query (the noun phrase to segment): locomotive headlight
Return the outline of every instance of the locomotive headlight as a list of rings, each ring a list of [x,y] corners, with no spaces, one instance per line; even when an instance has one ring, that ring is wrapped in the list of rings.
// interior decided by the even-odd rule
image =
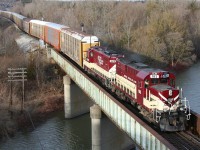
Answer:
[[[169,96],[172,96],[172,90],[169,90]]]

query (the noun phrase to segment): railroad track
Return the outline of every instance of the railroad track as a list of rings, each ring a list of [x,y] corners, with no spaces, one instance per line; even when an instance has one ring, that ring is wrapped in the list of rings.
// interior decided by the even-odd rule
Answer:
[[[200,148],[200,138],[199,138],[195,136],[189,132],[187,131],[185,131],[183,132],[166,133],[159,133],[172,144],[178,149],[185,150],[199,150]]]

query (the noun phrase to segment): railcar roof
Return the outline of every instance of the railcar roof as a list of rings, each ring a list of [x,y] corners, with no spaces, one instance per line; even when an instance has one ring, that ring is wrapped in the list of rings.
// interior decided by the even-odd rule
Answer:
[[[163,70],[155,68],[151,68],[151,67],[143,63],[137,62],[134,58],[133,60],[134,56],[133,54],[132,56],[128,56],[128,57],[125,56],[124,58],[120,58],[119,61],[128,66],[138,70],[142,70],[149,73],[152,72],[160,72]],[[137,59],[137,56],[136,57]]]
[[[143,70],[142,70],[137,73],[137,77],[142,78],[140,79],[145,79],[149,74],[149,73]]]
[[[50,22],[47,22],[45,25],[49,27],[56,28],[54,29],[61,30],[63,28],[70,28],[68,27],[63,25]]]
[[[14,12],[11,13],[16,16],[17,16],[17,17],[22,19],[26,18],[28,18],[24,16],[16,13]]]
[[[23,18],[24,21],[29,22],[32,20],[29,18]]]
[[[44,25],[48,23],[49,22],[38,20],[30,20],[31,23],[39,24],[40,25]]]
[[[163,70],[155,68],[146,68],[142,70],[145,70],[143,71],[150,72],[163,72]]]
[[[144,79],[150,74],[154,72],[154,73],[165,72],[163,70],[155,68],[143,68],[145,69],[140,69],[140,70],[137,75],[139,78]]]
[[[66,33],[73,35],[76,35],[82,37],[89,36],[93,36],[90,34],[88,34],[84,32],[76,30],[76,29],[69,28],[67,29],[62,29],[63,32]]]
[[[138,54],[129,53],[125,54],[125,57],[124,58],[120,58],[119,61],[122,62],[122,63],[127,65],[128,64],[137,63],[138,62],[142,62],[142,59]]]
[[[71,36],[77,39],[83,41],[81,42],[85,42],[89,43],[91,40],[92,43],[99,40],[98,39],[96,36],[89,34],[79,31],[69,28],[65,29],[67,28],[63,28],[62,31],[62,32]]]
[[[106,47],[93,47],[93,49],[97,49],[96,50],[101,52],[108,56],[116,56],[120,55],[119,53],[111,49],[109,49]],[[123,55],[121,55],[121,56],[122,56]]]
[[[136,68],[136,69],[140,69],[149,68],[149,66],[145,64],[141,63],[131,63],[130,65]]]
[[[12,13],[8,11],[4,11],[0,10],[0,12],[4,13],[8,13],[10,14]]]
[[[107,48],[104,52],[104,54],[109,55],[109,56],[112,55],[117,55],[118,53],[116,51],[108,49]]]
[[[149,66],[145,64],[137,62],[134,61],[134,60],[131,60],[127,61],[123,64],[127,64],[126,65],[135,69],[139,70],[143,69],[143,70],[147,68],[149,69]]]

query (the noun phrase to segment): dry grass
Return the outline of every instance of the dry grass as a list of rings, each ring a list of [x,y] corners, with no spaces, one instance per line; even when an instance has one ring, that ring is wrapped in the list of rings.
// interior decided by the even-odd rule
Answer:
[[[29,111],[31,115],[36,116],[44,116],[44,115],[57,110],[63,109],[63,96],[62,79],[60,80],[62,74],[55,74],[55,65],[48,64],[46,61],[46,57],[41,52],[37,52],[30,54],[24,54],[18,47],[15,41],[15,38],[19,37],[21,33],[12,26],[9,22],[3,21],[0,25],[0,35],[3,39],[0,43],[0,48],[4,46],[5,53],[0,56],[0,115],[1,113],[0,122],[0,138],[3,137],[12,136],[20,127],[30,123],[27,117],[21,113],[22,89],[22,82],[17,82],[13,83],[12,94],[13,105],[9,108],[11,95],[10,88],[10,83],[7,81],[8,77],[7,68],[19,68],[26,67],[28,72],[28,80],[25,84],[25,101],[24,105],[26,111]],[[10,109],[13,113],[12,118],[11,117]]]

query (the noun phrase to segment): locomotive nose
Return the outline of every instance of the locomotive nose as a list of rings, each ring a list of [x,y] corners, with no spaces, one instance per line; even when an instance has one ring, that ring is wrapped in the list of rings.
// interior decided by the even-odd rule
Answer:
[[[177,100],[179,96],[179,91],[174,89],[167,89],[161,92],[159,92],[160,98],[164,99],[166,101],[170,102],[170,103]]]

